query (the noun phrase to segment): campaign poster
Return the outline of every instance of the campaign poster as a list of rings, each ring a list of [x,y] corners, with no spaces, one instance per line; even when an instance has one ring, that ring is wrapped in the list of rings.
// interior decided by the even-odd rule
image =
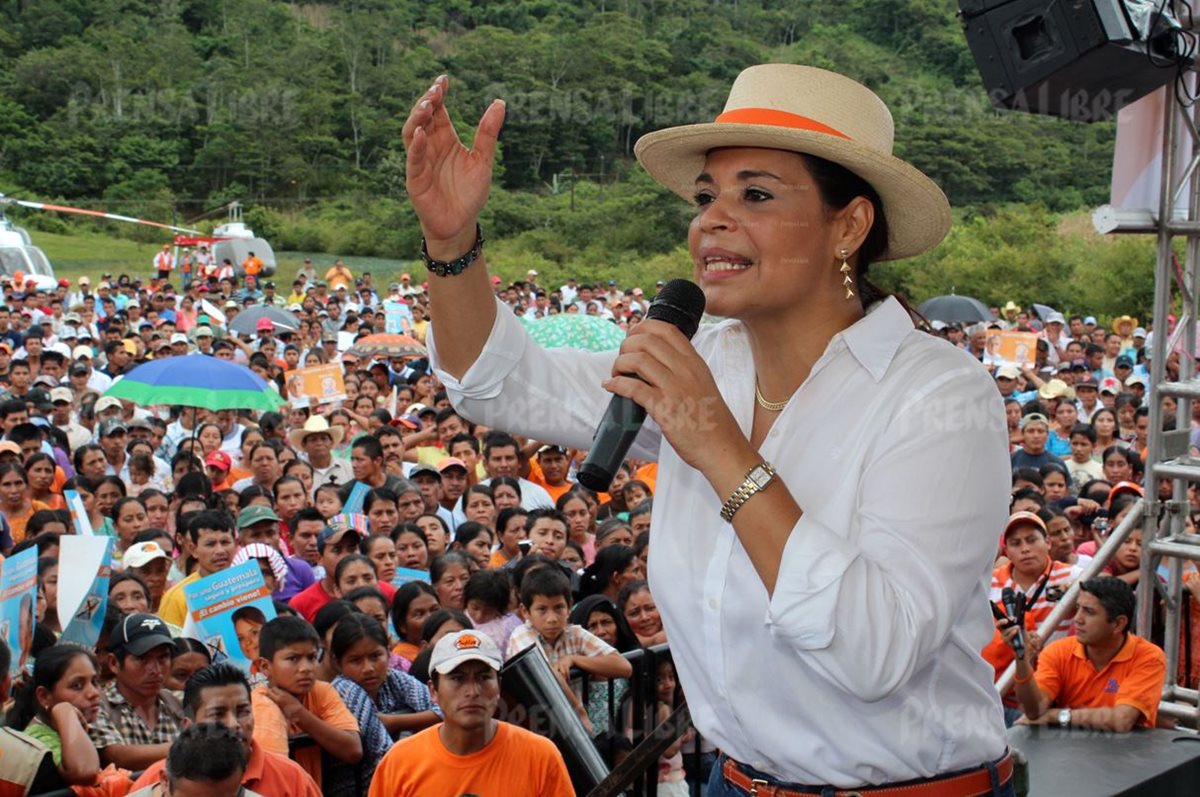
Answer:
[[[426,583],[430,583],[430,575],[428,571],[418,570],[409,568],[397,567],[396,571],[391,582],[393,587],[399,587],[412,581],[422,581]]]
[[[411,335],[413,319],[410,307],[404,303],[392,300],[384,300],[383,305],[385,320],[385,333]]]
[[[37,547],[31,547],[3,561],[0,566],[0,637],[5,640],[11,653],[11,662],[8,674],[13,677],[23,671],[29,658],[34,633],[37,585]]]
[[[60,540],[59,566],[60,574],[57,608],[63,640],[77,643],[87,647],[95,647],[99,639],[107,607],[114,538],[102,536],[82,536],[78,534],[63,536]],[[88,581],[87,574],[96,574]]]
[[[985,365],[1004,366],[1014,366],[1018,368],[1032,367],[1035,363],[1037,348],[1037,333],[1008,330],[988,330],[983,361]]]
[[[322,364],[288,371],[284,374],[289,399],[292,406],[298,408],[312,407],[344,400],[347,396],[344,381],[342,368],[337,364]]]
[[[85,536],[94,536],[95,532],[92,526],[89,515],[78,492],[68,489],[63,491],[64,498],[75,530],[75,534]]]
[[[365,520],[365,516],[360,515],[366,495],[369,491],[369,486],[362,482],[356,482],[342,508],[342,513],[330,519],[331,526],[334,520],[340,519],[345,525],[354,526],[353,517],[357,515]],[[364,534],[369,533],[367,528],[361,528]]]
[[[188,612],[182,635],[204,642],[209,649],[214,662],[227,660],[249,671],[258,651],[258,641],[262,626],[276,616],[271,594],[267,588],[256,560],[251,560],[183,586]]]

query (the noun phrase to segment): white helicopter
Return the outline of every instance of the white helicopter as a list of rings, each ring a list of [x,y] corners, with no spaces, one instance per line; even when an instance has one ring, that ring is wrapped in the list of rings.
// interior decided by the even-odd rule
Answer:
[[[269,243],[256,235],[242,220],[241,203],[233,202],[228,205],[229,217],[227,222],[216,227],[210,236],[198,230],[112,213],[12,198],[0,194],[0,276],[12,277],[19,273],[32,280],[40,288],[51,290],[57,283],[52,265],[43,251],[34,244],[27,230],[14,224],[4,213],[4,206],[16,206],[38,210],[86,215],[109,220],[145,225],[176,232],[173,242],[177,261],[180,248],[208,245],[217,263],[228,257],[240,273],[240,264],[253,252],[263,263],[262,275],[271,276],[276,268],[276,257]]]

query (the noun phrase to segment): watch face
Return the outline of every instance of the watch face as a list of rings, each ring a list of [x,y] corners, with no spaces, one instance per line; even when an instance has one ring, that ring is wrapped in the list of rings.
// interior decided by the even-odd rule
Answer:
[[[761,465],[753,469],[749,475],[749,479],[760,489],[764,488],[769,482],[771,478],[770,473]]]

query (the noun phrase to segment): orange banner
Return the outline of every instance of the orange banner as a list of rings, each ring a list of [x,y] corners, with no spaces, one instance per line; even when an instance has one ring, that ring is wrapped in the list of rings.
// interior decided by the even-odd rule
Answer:
[[[291,405],[298,408],[315,406],[343,400],[347,397],[341,367],[336,364],[322,364],[285,372],[286,389]]]

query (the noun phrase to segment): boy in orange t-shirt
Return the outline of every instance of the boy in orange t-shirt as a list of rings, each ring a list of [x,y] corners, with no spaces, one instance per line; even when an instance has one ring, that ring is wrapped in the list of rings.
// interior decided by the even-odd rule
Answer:
[[[288,736],[306,733],[316,744],[296,750],[295,759],[321,786],[321,750],[349,765],[359,763],[363,753],[359,726],[337,692],[329,683],[316,680],[317,654],[320,640],[315,630],[304,619],[284,615],[268,622],[260,631],[258,667],[269,683],[255,689],[252,698],[255,725],[254,738],[266,751],[288,755]]]
[[[502,663],[499,649],[491,638],[471,629],[448,634],[435,645],[430,662],[431,688],[446,720],[395,744],[383,758],[372,779],[369,797],[415,797],[472,794],[489,797],[512,795],[537,795],[541,797],[567,797],[575,794],[561,755],[549,739],[493,718],[500,696],[498,672]]]

